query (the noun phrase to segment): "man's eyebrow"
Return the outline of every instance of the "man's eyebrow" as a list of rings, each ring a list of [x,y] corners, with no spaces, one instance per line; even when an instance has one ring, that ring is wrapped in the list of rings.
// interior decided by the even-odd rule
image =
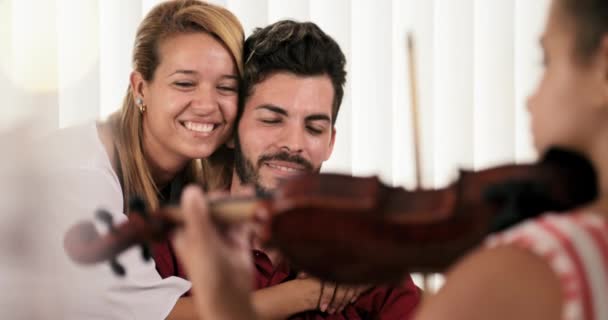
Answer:
[[[280,114],[284,116],[288,116],[288,112],[284,109],[278,106],[270,104],[264,104],[259,106],[258,106],[255,108],[256,110],[261,109],[265,109],[270,111],[276,113]]]
[[[331,118],[328,115],[324,114],[314,114],[306,117],[306,121],[317,121],[319,120],[324,121],[331,122]]]

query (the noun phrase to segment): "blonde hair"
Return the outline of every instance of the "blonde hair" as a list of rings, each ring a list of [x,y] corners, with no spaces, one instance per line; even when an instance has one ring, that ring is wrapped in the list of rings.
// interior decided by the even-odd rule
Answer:
[[[141,74],[145,81],[151,81],[160,62],[159,45],[165,39],[178,34],[197,32],[205,32],[212,35],[226,47],[233,57],[240,77],[243,69],[242,56],[244,37],[243,29],[237,18],[229,11],[221,7],[196,0],[176,0],[162,3],[153,8],[139,25],[135,40],[133,56],[133,69]],[[127,210],[127,202],[134,196],[140,196],[149,208],[153,210],[159,207],[159,192],[145,159],[142,144],[142,124],[141,115],[135,103],[132,88],[129,88],[124,99],[121,110],[112,115],[109,120],[113,135],[119,164],[118,170],[122,173],[122,182],[124,205]],[[223,145],[208,158],[192,160],[185,169],[183,179],[184,183],[199,182],[206,189],[226,188],[231,181],[233,153]]]

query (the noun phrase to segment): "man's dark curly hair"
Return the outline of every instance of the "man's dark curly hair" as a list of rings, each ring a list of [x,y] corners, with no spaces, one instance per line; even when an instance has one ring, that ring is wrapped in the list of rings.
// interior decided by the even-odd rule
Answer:
[[[299,22],[288,20],[282,20],[263,28],[257,28],[245,42],[243,54],[245,61],[243,78],[240,86],[239,109],[239,118],[243,111],[246,100],[251,95],[256,84],[260,83],[267,77],[277,72],[287,72],[302,76],[328,75],[331,80],[335,92],[332,110],[332,123],[335,123],[344,92],[344,86],[346,78],[346,73],[345,69],[346,59],[338,44],[315,24],[311,22]]]

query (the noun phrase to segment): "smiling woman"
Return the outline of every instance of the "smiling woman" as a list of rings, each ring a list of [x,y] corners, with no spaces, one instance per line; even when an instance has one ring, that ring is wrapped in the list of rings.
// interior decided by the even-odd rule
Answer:
[[[161,42],[158,49],[159,57],[163,61],[158,66],[155,74],[148,78],[138,71],[133,72],[131,76],[132,95],[137,96],[136,103],[139,111],[134,114],[142,123],[141,143],[146,161],[137,167],[148,166],[157,187],[162,189],[189,160],[208,157],[226,141],[231,133],[236,113],[238,72],[230,52],[209,34],[200,32],[176,35]],[[136,190],[137,176],[131,173],[134,193],[145,194],[150,206],[155,207],[156,189],[152,195],[145,184],[143,190]],[[124,172],[134,172],[133,168],[127,168],[128,158],[123,162]],[[189,166],[198,166],[197,159]],[[197,169],[190,167],[191,174]],[[130,149],[127,156],[133,155]],[[110,121],[119,121],[114,117]]]
[[[183,185],[196,182],[207,189],[225,187],[232,171],[231,153],[223,144],[231,137],[237,112],[238,86],[242,71],[243,30],[237,18],[226,9],[196,0],[178,0],[162,3],[151,10],[139,26],[135,39],[129,87],[120,110],[110,116],[107,121],[63,129],[46,138],[44,143],[48,149],[50,171],[60,177],[61,184],[53,188],[53,212],[60,217],[58,227],[63,230],[77,219],[88,217],[98,208],[105,208],[114,220],[126,220],[129,213],[128,202],[136,195],[143,198],[145,205],[152,209],[179,198]],[[121,265],[113,264],[114,271],[123,271],[123,265],[130,276],[125,279],[115,278],[107,267],[88,270],[75,270],[84,284],[95,280],[103,285],[90,299],[98,304],[84,312],[97,314],[101,318],[163,319],[174,314],[177,301],[190,288],[189,281],[172,276],[182,274],[179,264],[170,259],[172,248],[168,242],[157,245],[154,249],[155,264],[142,262],[137,252],[127,253],[121,258]],[[73,318],[84,318],[79,309]],[[100,293],[109,299],[101,299]]]
[[[150,207],[154,208],[158,205],[157,196],[158,190],[165,186],[178,171],[183,170],[192,178],[201,173],[199,160],[188,160],[208,157],[227,139],[233,124],[237,100],[236,87],[242,68],[241,58],[243,31],[237,19],[225,9],[195,1],[178,1],[177,4],[162,4],[151,11],[141,24],[136,36],[133,61],[134,71],[131,76],[131,87],[126,96],[121,110],[110,118],[108,128],[115,142],[123,178],[125,200],[136,194],[143,196]],[[198,123],[217,123],[217,132],[202,143],[192,136],[192,130],[186,131],[185,122],[192,122],[187,126],[199,128]],[[208,176],[205,182],[208,187],[215,187],[222,183],[221,176]],[[163,23],[163,15],[174,14],[172,23]],[[206,160],[207,167],[215,165],[212,159]],[[222,170],[206,170],[210,175]],[[231,170],[225,170],[226,178]],[[187,139],[181,141],[179,134]]]

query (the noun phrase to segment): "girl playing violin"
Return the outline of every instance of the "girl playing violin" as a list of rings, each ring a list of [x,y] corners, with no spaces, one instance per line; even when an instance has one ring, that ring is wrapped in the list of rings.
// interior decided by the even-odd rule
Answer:
[[[540,154],[552,146],[559,146],[579,152],[592,161],[598,176],[599,196],[593,203],[573,211],[559,214],[549,213],[490,238],[486,247],[465,258],[448,273],[445,286],[438,294],[423,305],[419,313],[419,319],[604,319],[608,317],[608,307],[604,300],[608,292],[608,52],[608,2],[600,0],[553,0],[541,43],[544,54],[545,71],[537,90],[529,99],[528,106],[531,115],[534,144]]]
[[[608,319],[608,306],[604,300],[608,292],[608,2],[601,0],[553,0],[541,43],[543,48],[545,69],[541,83],[527,103],[531,114],[535,148],[541,153],[553,146],[563,147],[580,153],[590,159],[597,171],[599,184],[599,196],[593,203],[573,211],[558,214],[549,212],[535,219],[516,226],[489,238],[485,245],[460,261],[448,272],[445,285],[438,294],[425,300],[417,315],[419,319]],[[250,281],[248,272],[241,272],[242,278],[236,279],[230,276],[238,273],[229,269],[246,271],[246,241],[237,241],[249,234],[250,228],[242,225],[227,233],[219,233],[209,222],[205,199],[198,190],[189,190],[182,199],[187,225],[177,235],[177,249],[193,276],[194,291],[198,293],[197,302],[201,315],[216,318],[244,319],[254,317],[248,296],[242,292],[242,283]],[[239,302],[239,309],[226,309],[226,301]],[[195,239],[203,238],[208,241],[187,241],[188,237]],[[221,286],[221,291],[210,291]]]

